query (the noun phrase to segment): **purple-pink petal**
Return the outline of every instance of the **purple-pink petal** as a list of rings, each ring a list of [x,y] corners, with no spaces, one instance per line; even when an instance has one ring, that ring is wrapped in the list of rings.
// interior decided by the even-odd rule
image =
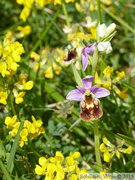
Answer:
[[[83,94],[85,93],[86,89],[82,87],[76,86],[79,91]]]
[[[86,76],[86,77],[82,79],[83,84],[85,89],[90,89],[92,85],[92,82],[94,78],[93,76]]]
[[[93,54],[95,49],[95,44],[97,43],[92,43],[94,44],[91,44],[85,47],[83,51],[88,54]]]
[[[107,89],[99,87],[93,86],[94,87],[90,88],[91,92],[94,94],[95,98],[100,98],[105,97],[110,95],[110,93]]]
[[[83,99],[83,95],[81,91],[77,89],[73,89],[75,90],[70,91],[66,97],[66,99],[71,100],[77,101],[81,101]]]
[[[87,53],[83,52],[85,53],[82,53],[82,62],[83,70],[85,70],[87,68],[88,64],[88,57]]]

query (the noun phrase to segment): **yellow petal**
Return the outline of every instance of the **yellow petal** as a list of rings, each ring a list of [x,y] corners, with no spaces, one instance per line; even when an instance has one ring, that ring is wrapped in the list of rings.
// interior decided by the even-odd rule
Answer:
[[[116,154],[116,155],[120,160],[120,153],[117,149]]]

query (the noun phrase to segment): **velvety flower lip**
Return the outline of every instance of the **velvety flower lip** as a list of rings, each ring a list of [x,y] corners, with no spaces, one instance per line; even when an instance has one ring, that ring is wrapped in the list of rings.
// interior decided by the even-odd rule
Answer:
[[[93,54],[93,51],[94,53],[96,43],[93,43],[89,45],[84,48],[83,47],[82,54],[82,60],[83,70],[85,70],[87,68],[88,64],[88,54]]]
[[[77,57],[77,54],[76,49],[72,49],[74,50],[70,50],[68,53],[68,56],[63,60],[65,61],[69,61]]]
[[[77,86],[77,89],[75,89],[69,92],[66,98],[66,99],[71,100],[77,101],[81,101],[83,100],[83,96],[86,90],[90,90],[90,91],[94,96],[96,98],[100,98],[105,97],[109,95],[110,95],[110,93],[107,89],[95,86],[92,86],[92,82],[94,78],[93,76],[86,76],[86,77],[82,79],[83,87],[81,87]]]

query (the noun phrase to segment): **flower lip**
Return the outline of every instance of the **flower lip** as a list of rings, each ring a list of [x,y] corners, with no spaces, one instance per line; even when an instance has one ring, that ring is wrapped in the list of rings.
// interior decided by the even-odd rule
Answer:
[[[74,49],[69,51],[68,54],[67,58],[64,59],[64,61],[69,61],[77,57],[77,55],[76,48]]]

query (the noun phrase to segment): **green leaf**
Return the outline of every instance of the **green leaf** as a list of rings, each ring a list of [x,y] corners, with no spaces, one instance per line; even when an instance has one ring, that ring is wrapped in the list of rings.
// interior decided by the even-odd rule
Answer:
[[[54,121],[53,120],[49,120],[48,125],[49,133],[52,134],[53,133],[55,128],[54,123]]]
[[[4,174],[6,179],[8,180],[12,180],[12,178],[11,178],[9,173],[1,160],[0,158],[0,165],[1,169]]]
[[[79,124],[79,122],[83,119],[80,118],[74,122],[69,129],[70,130],[71,129],[78,124]]]
[[[135,148],[135,139],[132,138],[119,133],[117,133],[119,137],[123,138],[123,140],[124,138],[126,142],[130,145]]]
[[[81,78],[77,70],[73,64],[72,65],[73,72],[75,79],[75,80],[78,86],[83,87],[82,79]]]
[[[10,173],[12,173],[12,172],[14,165],[14,160],[15,154],[17,149],[20,136],[20,133],[23,127],[24,121],[21,121],[18,131],[13,144],[11,150],[10,154],[7,161],[7,168]]]
[[[52,98],[58,102],[64,100],[65,98],[58,92],[53,88],[51,87],[49,83],[45,82],[45,90]]]

